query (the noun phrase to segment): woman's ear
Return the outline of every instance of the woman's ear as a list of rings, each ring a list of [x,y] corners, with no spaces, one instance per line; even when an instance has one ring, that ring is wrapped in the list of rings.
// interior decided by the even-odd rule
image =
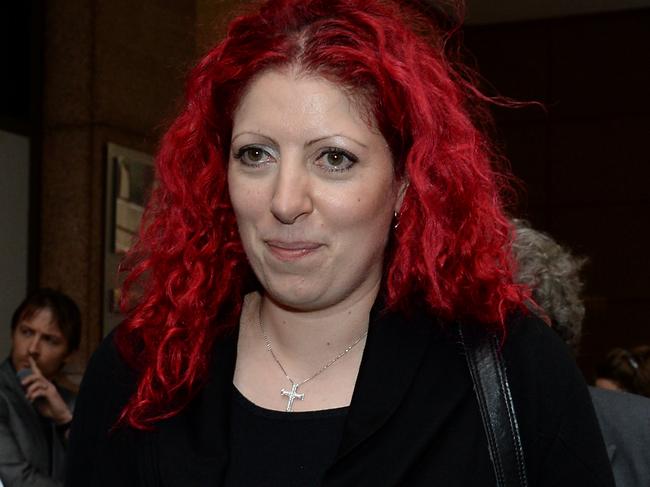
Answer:
[[[395,204],[394,212],[399,215],[403,201],[404,197],[409,186],[409,179],[405,176],[399,181],[399,185],[396,199]]]

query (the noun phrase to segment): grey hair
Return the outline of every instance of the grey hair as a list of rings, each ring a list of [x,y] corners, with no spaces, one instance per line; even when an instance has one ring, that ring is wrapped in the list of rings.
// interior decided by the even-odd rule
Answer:
[[[525,220],[513,219],[514,228],[513,251],[517,263],[516,282],[529,286],[534,300],[550,319],[555,330],[564,341],[577,353],[581,337],[585,308],[581,294],[583,287],[580,272],[587,259],[575,256],[568,250],[553,240],[549,235],[533,229]]]

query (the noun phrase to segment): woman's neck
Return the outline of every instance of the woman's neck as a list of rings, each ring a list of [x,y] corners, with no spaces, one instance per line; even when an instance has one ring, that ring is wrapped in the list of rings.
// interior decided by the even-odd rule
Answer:
[[[267,296],[257,296],[249,305],[249,323],[254,323],[259,329],[260,336],[264,331],[275,353],[291,363],[293,369],[298,368],[308,370],[319,367],[348,347],[367,332],[370,312],[376,298],[379,285],[366,294],[337,304],[324,309],[305,311],[284,308]]]

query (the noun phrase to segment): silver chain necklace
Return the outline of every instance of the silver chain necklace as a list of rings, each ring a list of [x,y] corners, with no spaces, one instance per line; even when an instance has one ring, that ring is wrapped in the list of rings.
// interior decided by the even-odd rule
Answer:
[[[295,399],[304,400],[305,393],[297,393],[298,386],[299,387],[318,376],[353,349],[368,333],[368,330],[358,338],[344,350],[324,365],[314,374],[300,382],[296,382],[290,377],[272,349],[270,341],[265,331],[261,318],[261,312],[258,322],[266,344],[266,347],[274,360],[280,368],[287,379],[292,385],[291,390],[287,390],[282,388],[280,392],[282,396],[287,396],[288,400],[286,411],[291,413],[293,410],[293,403]]]

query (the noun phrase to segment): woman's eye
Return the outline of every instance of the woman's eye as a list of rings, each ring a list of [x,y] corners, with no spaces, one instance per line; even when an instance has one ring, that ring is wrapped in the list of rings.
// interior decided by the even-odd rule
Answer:
[[[245,147],[240,149],[234,154],[234,158],[240,160],[243,164],[251,166],[258,166],[268,162],[272,161],[273,159],[269,152],[262,148],[253,146]]]
[[[345,171],[351,168],[358,161],[357,157],[350,153],[341,149],[335,148],[328,148],[322,152],[318,159],[325,170],[332,172],[336,172]]]

